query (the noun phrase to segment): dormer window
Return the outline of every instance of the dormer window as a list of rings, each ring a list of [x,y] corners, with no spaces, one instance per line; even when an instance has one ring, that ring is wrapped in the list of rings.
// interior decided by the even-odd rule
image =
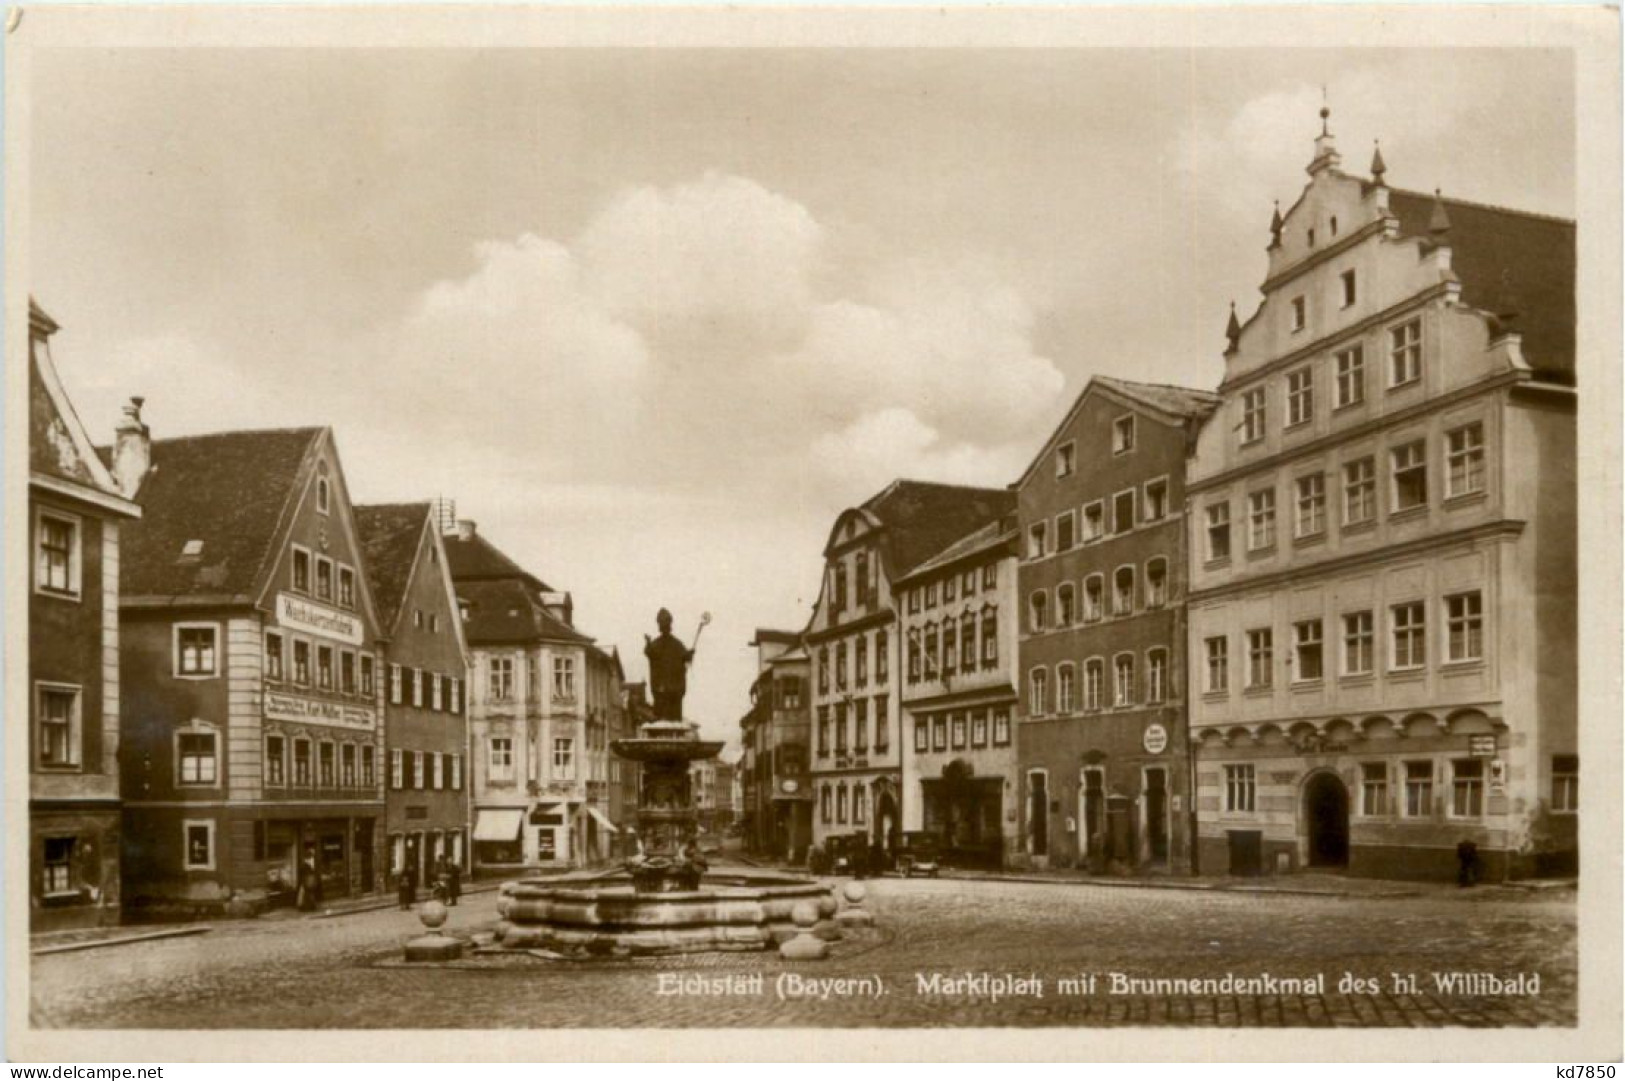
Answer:
[[[201,556],[204,548],[204,541],[197,539],[192,539],[185,542],[182,547],[181,556],[184,558],[196,558]]]
[[[1294,298],[1291,302],[1291,331],[1296,332],[1303,330],[1306,324],[1306,302],[1304,296]]]

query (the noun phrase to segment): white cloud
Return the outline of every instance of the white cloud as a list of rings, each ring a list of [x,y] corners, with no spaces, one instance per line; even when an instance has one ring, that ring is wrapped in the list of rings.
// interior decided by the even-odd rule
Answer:
[[[995,486],[1009,483],[1021,466],[1022,447],[1009,444],[990,446],[946,439],[907,408],[893,406],[860,416],[842,430],[826,433],[815,440],[810,454],[825,476],[845,482],[852,490],[867,493],[898,477]]]

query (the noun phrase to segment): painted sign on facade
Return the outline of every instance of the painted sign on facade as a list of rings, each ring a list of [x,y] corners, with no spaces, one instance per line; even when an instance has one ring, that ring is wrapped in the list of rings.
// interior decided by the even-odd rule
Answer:
[[[276,609],[278,620],[285,628],[339,640],[352,645],[360,645],[364,639],[363,624],[359,618],[287,593],[278,593]]]
[[[269,691],[265,695],[264,714],[271,719],[354,729],[373,729],[376,725],[376,715],[374,709]]]

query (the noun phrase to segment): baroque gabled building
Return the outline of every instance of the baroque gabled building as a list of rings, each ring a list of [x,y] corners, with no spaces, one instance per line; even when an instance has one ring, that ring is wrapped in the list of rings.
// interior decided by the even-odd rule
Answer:
[[[1324,123],[1301,198],[1273,223],[1263,302],[1244,324],[1232,318],[1218,413],[1198,438],[1189,466],[1191,737],[1196,753],[1202,870],[1243,873],[1327,866],[1370,875],[1442,878],[1457,873],[1457,845],[1472,843],[1490,876],[1573,863],[1577,819],[1575,453],[1575,227],[1573,222],[1390,187],[1379,151],[1366,178],[1346,173]]]
[[[1020,749],[1024,859],[1041,866],[1085,866],[1097,872],[1189,871],[1192,790],[1184,730],[1185,458],[1195,430],[1214,408],[1215,397],[1202,390],[1093,377],[1017,483],[1019,521],[1024,547],[1016,592],[1020,625]]]
[[[30,928],[36,932],[118,923],[121,915],[119,741],[120,678],[119,575],[121,529],[141,515],[92,446],[58,375],[49,345],[58,325],[31,300],[29,314],[29,413],[28,768]]]
[[[840,513],[825,545],[823,585],[804,639],[812,660],[814,751],[811,772],[816,796],[813,829],[816,844],[835,836],[861,837],[888,856],[896,851],[903,831],[900,708],[897,680],[899,649],[893,583],[956,539],[1011,511],[1014,497],[1008,491],[898,480],[860,505]]]

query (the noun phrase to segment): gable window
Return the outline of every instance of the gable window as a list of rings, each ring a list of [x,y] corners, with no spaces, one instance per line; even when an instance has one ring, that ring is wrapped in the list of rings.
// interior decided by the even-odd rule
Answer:
[[[80,536],[79,519],[38,509],[35,520],[36,570],[35,587],[38,591],[72,597],[79,596],[81,575]]]
[[[1483,612],[1481,592],[1472,591],[1446,596],[1447,637],[1446,658],[1447,662],[1463,662],[1480,660],[1483,656]]]
[[[1100,574],[1094,574],[1085,579],[1084,588],[1083,616],[1086,621],[1099,621],[1103,616],[1104,579]]]
[[[1341,305],[1344,309],[1353,306],[1357,299],[1357,289],[1356,272],[1351,268],[1341,274],[1339,279],[1340,285]]]
[[[1136,436],[1135,425],[1136,416],[1129,414],[1118,418],[1114,421],[1112,431],[1112,448],[1115,455],[1126,454],[1134,449]]]
[[[1424,440],[1418,440],[1393,449],[1391,453],[1393,496],[1393,509],[1397,512],[1425,505],[1427,501],[1427,470]]]
[[[311,587],[311,574],[310,570],[311,558],[309,552],[295,545],[292,551],[292,590],[308,593]]]
[[[308,739],[300,738],[293,741],[293,776],[295,785],[301,787],[309,787],[312,779],[311,744]]]
[[[855,584],[856,602],[859,607],[866,607],[870,601],[869,589],[870,581],[868,556],[867,552],[858,552],[855,558]]]
[[[1269,628],[1252,629],[1247,632],[1248,654],[1248,675],[1247,684],[1249,688],[1267,688],[1273,685],[1273,631]]]
[[[1370,610],[1347,613],[1343,616],[1343,674],[1351,676],[1371,674],[1374,666],[1374,615]]]
[[[351,567],[340,565],[337,572],[338,594],[338,602],[340,606],[347,608],[355,608],[355,573]]]
[[[1148,522],[1159,521],[1166,517],[1168,510],[1168,488],[1166,480],[1148,481],[1144,487],[1144,510],[1143,519]]]
[[[1165,702],[1168,692],[1168,651],[1161,648],[1155,648],[1147,652],[1147,692],[1146,701],[1153,704]]]
[[[218,628],[214,625],[200,625],[178,624],[175,628],[175,675],[183,677],[211,677],[218,674],[217,642]]]
[[[1125,566],[1117,569],[1114,574],[1113,605],[1113,612],[1117,615],[1131,614],[1134,608],[1135,592],[1135,574],[1133,566]]]
[[[286,741],[282,735],[267,735],[265,741],[265,781],[268,786],[282,786],[285,782],[285,768]]]
[[[216,734],[208,731],[179,731],[176,735],[177,782],[184,786],[212,786],[217,782]]]
[[[1267,420],[1266,391],[1262,386],[1245,392],[1242,398],[1243,411],[1241,440],[1244,445],[1259,441],[1264,437]]]
[[[320,476],[317,481],[317,510],[325,515],[330,509],[330,485],[328,479]]]
[[[1296,536],[1302,538],[1314,536],[1323,533],[1325,528],[1325,483],[1323,474],[1316,473],[1298,478],[1296,482],[1296,517],[1295,528]]]
[[[1346,463],[1343,467],[1344,497],[1344,524],[1353,526],[1373,520],[1375,515],[1375,493],[1374,460],[1369,456]]]
[[[1365,398],[1365,370],[1362,346],[1356,345],[1335,354],[1336,381],[1335,404],[1338,409],[1362,403]]]
[[[265,654],[266,678],[275,681],[281,681],[284,677],[284,639],[280,633],[268,630],[265,635]]]
[[[334,686],[334,652],[332,647],[325,645],[318,645],[316,652],[316,686],[322,690],[332,690]]]
[[[844,611],[847,605],[848,585],[847,567],[844,561],[838,561],[832,571],[834,578],[834,611],[839,612]]]
[[[1415,382],[1421,378],[1421,345],[1420,320],[1413,320],[1390,330],[1390,387],[1397,387]]]
[[[1058,448],[1055,459],[1056,474],[1057,478],[1064,478],[1073,474],[1076,466],[1076,448],[1075,443],[1069,442]]]
[[[1047,703],[1048,677],[1046,669],[1039,667],[1031,670],[1029,677],[1029,711],[1031,715],[1040,716],[1047,712]]]
[[[1255,766],[1251,763],[1235,765],[1226,765],[1225,770],[1226,784],[1225,811],[1230,812],[1249,813],[1255,810],[1256,788]]]
[[[315,563],[316,575],[316,595],[322,599],[332,599],[334,580],[334,566],[331,560],[318,556]]]
[[[1206,672],[1206,691],[1214,694],[1228,691],[1228,638],[1221,636],[1205,638]]]
[[[1386,815],[1388,811],[1388,768],[1386,762],[1367,762],[1361,764],[1361,815],[1373,817]]]
[[[1102,660],[1097,657],[1085,661],[1084,676],[1083,705],[1085,710],[1094,711],[1102,708],[1104,684],[1104,665]]]
[[[1274,489],[1263,489],[1249,494],[1248,500],[1249,510],[1249,550],[1258,550],[1272,547],[1275,542],[1275,526],[1276,510]]]
[[[1425,608],[1422,602],[1411,602],[1393,606],[1390,610],[1392,637],[1391,668],[1398,670],[1415,669],[1424,666],[1426,658]]]
[[[310,663],[311,646],[309,642],[301,639],[294,639],[292,648],[293,666],[293,681],[301,685],[308,686],[311,680]]]
[[[1313,417],[1314,394],[1313,371],[1311,367],[1304,367],[1287,374],[1287,428],[1308,423]]]
[[[1293,676],[1294,682],[1307,682],[1318,681],[1323,678],[1323,625],[1321,620],[1314,619],[1294,623],[1294,651],[1295,671]]]
[[[1114,705],[1120,707],[1132,704],[1134,700],[1135,663],[1133,654],[1120,654],[1114,660]]]
[[[1146,574],[1146,605],[1153,608],[1162,607],[1167,601],[1167,575],[1168,561],[1160,557],[1150,561],[1147,565]]]
[[[76,767],[81,763],[81,693],[79,687],[57,684],[38,684],[36,688],[35,714],[38,760],[41,767],[56,769]]]
[[[1447,432],[1447,496],[1452,497],[1482,492],[1484,488],[1485,462],[1483,427],[1481,423],[1475,422]]]
[[[502,702],[511,701],[514,696],[515,674],[513,658],[506,656],[494,657],[490,659],[488,687],[489,696],[493,701]],[[399,701],[398,693],[394,700]]]
[[[1040,559],[1046,555],[1046,531],[1045,524],[1041,522],[1030,526],[1028,536],[1028,559]],[[927,600],[928,606],[934,604],[935,587],[933,583],[928,589]]]
[[[1056,520],[1056,539],[1057,551],[1066,552],[1075,546],[1075,517],[1072,511],[1068,511],[1058,516]]]
[[[1578,755],[1554,755],[1552,759],[1552,779],[1551,810],[1555,813],[1575,813],[1578,809]]]
[[[1304,297],[1300,296],[1292,299],[1291,304],[1291,331],[1296,332],[1303,330],[1306,325],[1306,301]],[[1312,232],[1310,232],[1310,244],[1313,245]]]
[[[1210,505],[1206,509],[1207,557],[1209,561],[1229,560],[1231,553],[1230,512],[1228,501]]]

